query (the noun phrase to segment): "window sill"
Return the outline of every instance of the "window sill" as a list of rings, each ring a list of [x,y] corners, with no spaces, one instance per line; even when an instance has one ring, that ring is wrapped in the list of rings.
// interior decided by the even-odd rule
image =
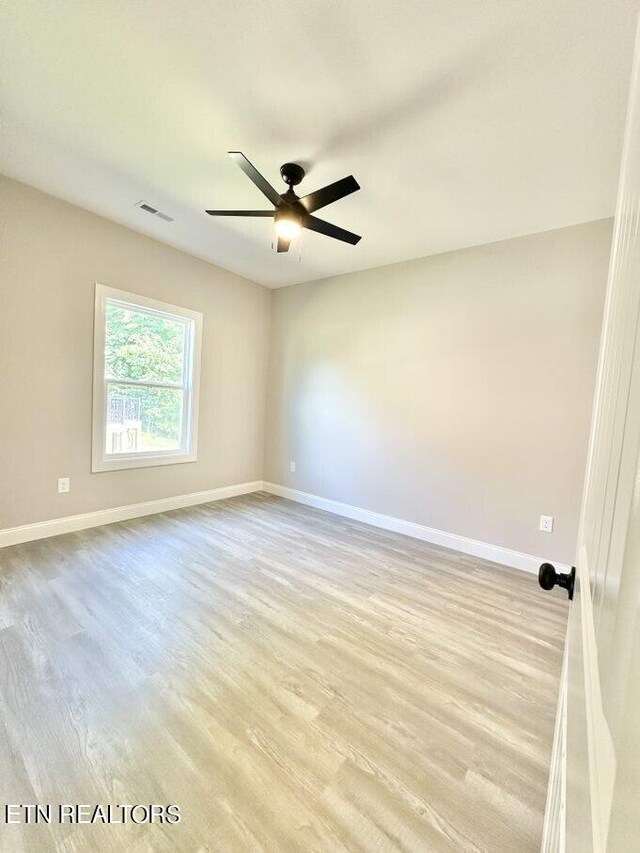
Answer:
[[[92,462],[92,473],[128,469],[142,468],[193,462],[197,461],[197,453],[146,453],[137,455],[128,455],[124,454],[110,457],[94,458]]]

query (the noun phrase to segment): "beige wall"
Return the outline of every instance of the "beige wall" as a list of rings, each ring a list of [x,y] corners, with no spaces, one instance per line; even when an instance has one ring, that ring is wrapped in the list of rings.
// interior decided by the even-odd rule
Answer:
[[[263,472],[265,393],[270,293],[267,289],[23,185],[0,177],[0,528],[260,479]],[[91,425],[94,281],[201,311],[204,315],[198,456],[196,463],[91,474]],[[57,495],[57,477],[71,476],[71,494]]]
[[[484,541],[567,562],[572,560],[580,500],[611,229],[609,220],[272,291],[16,182],[0,177],[0,528],[261,479]],[[203,311],[204,327],[198,458],[197,463],[91,474],[90,469],[94,281]],[[549,536],[536,531],[540,513],[555,515],[555,532]],[[57,495],[57,477],[71,476],[71,494]],[[289,473],[289,460],[297,461],[297,473]]]
[[[612,223],[607,220],[277,290],[273,296],[269,377],[266,479],[283,485],[486,542],[565,562],[573,560],[584,471]],[[538,533],[539,514],[555,516],[554,533]],[[297,473],[289,473],[289,461],[296,460]]]

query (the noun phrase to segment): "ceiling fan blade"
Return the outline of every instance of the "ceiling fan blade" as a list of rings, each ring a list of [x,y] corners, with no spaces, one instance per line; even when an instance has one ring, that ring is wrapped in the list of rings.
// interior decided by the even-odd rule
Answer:
[[[277,241],[277,252],[279,253],[284,252],[288,252],[290,244],[290,240],[278,236]]]
[[[241,152],[228,152],[230,156],[252,181],[271,202],[277,207],[281,204],[281,197],[271,185]]]
[[[360,241],[362,237],[323,220],[307,214],[302,220],[302,225],[309,229],[330,237],[355,245]]]
[[[300,202],[310,214],[311,213],[360,189],[359,185],[352,175],[335,182],[305,196],[300,198]]]
[[[272,217],[275,215],[275,210],[269,211],[241,210],[205,210],[206,213],[213,216],[227,216]]]

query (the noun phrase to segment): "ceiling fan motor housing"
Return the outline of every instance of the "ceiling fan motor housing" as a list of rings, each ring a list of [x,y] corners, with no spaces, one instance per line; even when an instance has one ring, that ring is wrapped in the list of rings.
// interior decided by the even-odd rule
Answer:
[[[291,187],[298,185],[302,180],[304,178],[305,172],[304,168],[298,164],[294,163],[284,163],[280,169],[280,173],[285,183],[286,183]]]

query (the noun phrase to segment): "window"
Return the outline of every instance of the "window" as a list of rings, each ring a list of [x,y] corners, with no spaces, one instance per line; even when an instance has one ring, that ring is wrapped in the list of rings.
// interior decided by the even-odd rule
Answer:
[[[96,284],[94,356],[93,443],[92,471],[99,471],[196,461],[196,452],[200,353],[202,314]]]

